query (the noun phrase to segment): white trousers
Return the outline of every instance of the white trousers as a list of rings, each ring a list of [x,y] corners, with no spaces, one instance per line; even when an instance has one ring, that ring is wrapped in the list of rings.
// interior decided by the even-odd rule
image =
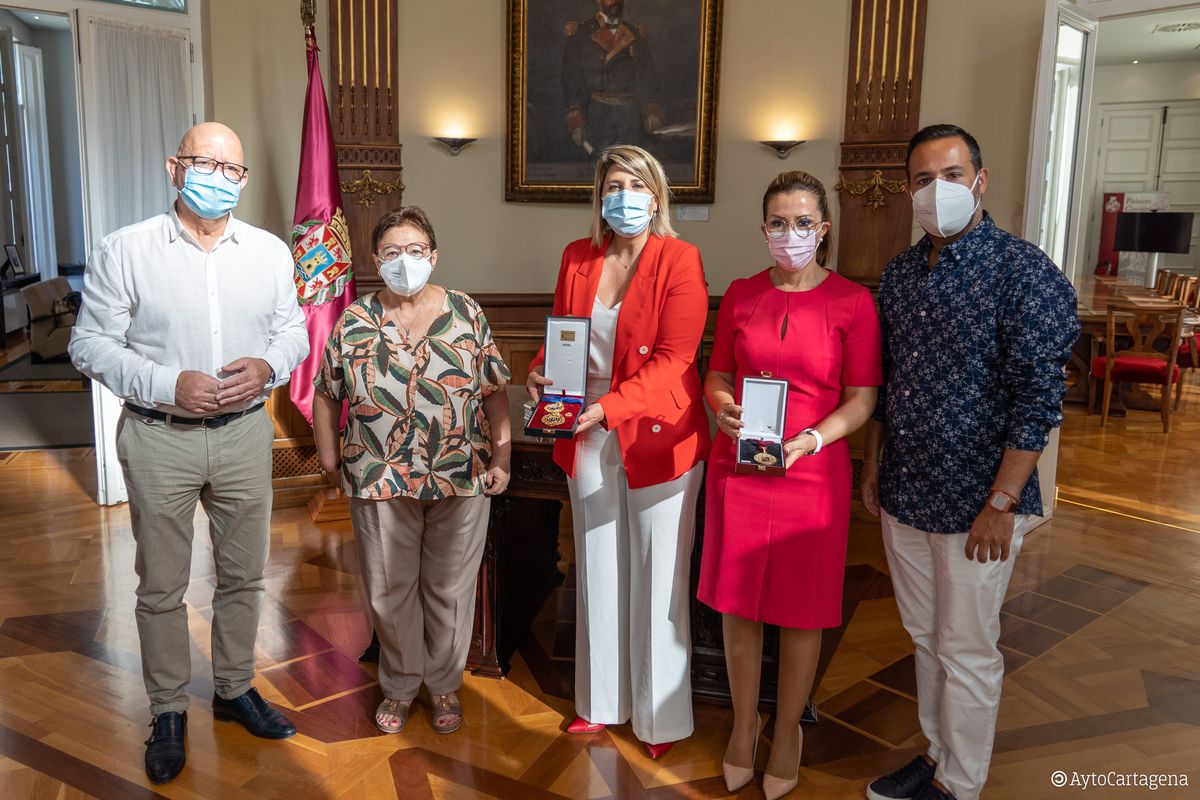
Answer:
[[[1024,536],[1039,518],[1029,515],[1017,515],[1008,559],[981,564],[964,556],[967,533],[931,534],[903,524],[886,512],[881,512],[882,537],[900,616],[914,643],[919,715],[922,731],[930,743],[928,754],[937,764],[935,777],[959,800],[977,800],[987,779],[1004,676],[1004,663],[997,646],[1000,630],[999,613]]]
[[[673,481],[639,489],[629,489],[616,434],[595,428],[583,434],[578,442],[574,478],[568,480],[573,515],[576,556],[576,711],[592,723],[619,724],[631,719],[634,733],[640,741],[655,744],[686,739],[693,731],[690,673],[690,563],[694,534],[695,508],[703,474],[700,464]]]

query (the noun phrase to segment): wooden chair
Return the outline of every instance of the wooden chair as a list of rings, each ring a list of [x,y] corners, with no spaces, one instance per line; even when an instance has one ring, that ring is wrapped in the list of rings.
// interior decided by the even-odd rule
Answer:
[[[1168,287],[1172,281],[1173,275],[1172,271],[1163,269],[1157,273],[1154,286],[1155,293],[1166,296]]]
[[[1200,370],[1200,330],[1195,330],[1190,334],[1182,339],[1177,357],[1177,362],[1186,377],[1187,372]],[[1179,283],[1176,299],[1186,309],[1191,309],[1194,313],[1200,302],[1200,276],[1189,276]],[[1180,392],[1177,392],[1175,408],[1179,407]]]
[[[1164,290],[1161,295],[1174,299],[1179,291],[1181,284],[1185,281],[1187,276],[1177,273],[1172,272]]]
[[[1177,274],[1174,283],[1173,291],[1170,296],[1177,302],[1187,308],[1194,308],[1196,304],[1197,289],[1200,284],[1200,276],[1186,276]]]
[[[1184,308],[1180,305],[1152,308],[1131,304],[1114,303],[1108,307],[1106,332],[1107,354],[1093,358],[1090,372],[1088,413],[1094,413],[1097,380],[1104,380],[1101,427],[1106,425],[1114,382],[1150,383],[1163,386],[1161,412],[1164,433],[1170,432],[1171,390],[1174,385],[1177,406],[1181,391],[1180,369],[1177,363]],[[1115,350],[1118,335],[1126,338],[1132,342],[1126,350]],[[1154,344],[1165,338],[1168,345],[1165,351],[1156,350]]]

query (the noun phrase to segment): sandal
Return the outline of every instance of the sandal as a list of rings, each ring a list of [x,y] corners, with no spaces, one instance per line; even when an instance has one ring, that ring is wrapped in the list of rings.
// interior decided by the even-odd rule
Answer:
[[[432,697],[433,705],[433,711],[432,726],[435,732],[442,734],[449,734],[458,730],[463,725],[463,714],[462,707],[457,697],[454,693],[442,695],[436,695]]]
[[[386,734],[400,733],[406,725],[410,715],[412,700],[404,701],[389,699],[384,699],[375,712],[374,723],[379,730]],[[380,717],[395,717],[395,722],[383,722]]]

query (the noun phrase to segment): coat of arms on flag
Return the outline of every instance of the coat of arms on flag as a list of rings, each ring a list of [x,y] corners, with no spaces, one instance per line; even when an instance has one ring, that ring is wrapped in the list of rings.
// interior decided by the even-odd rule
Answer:
[[[319,306],[342,295],[346,284],[350,280],[352,255],[348,227],[341,207],[335,209],[332,219],[327,223],[319,219],[311,219],[295,226],[292,233],[293,255],[296,266],[295,279],[298,301],[302,306],[310,305]]]

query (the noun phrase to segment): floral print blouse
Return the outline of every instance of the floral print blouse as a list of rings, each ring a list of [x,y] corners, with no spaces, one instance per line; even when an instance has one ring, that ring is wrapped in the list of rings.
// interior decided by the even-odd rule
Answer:
[[[490,427],[483,411],[483,397],[501,389],[511,378],[480,307],[469,295],[447,289],[441,312],[424,336],[408,342],[387,316],[376,292],[357,300],[343,312],[326,343],[319,372],[314,379],[315,390],[336,400],[349,399],[349,414],[343,439],[342,472],[350,497],[382,500],[400,497],[427,500],[480,494],[491,454]]]

